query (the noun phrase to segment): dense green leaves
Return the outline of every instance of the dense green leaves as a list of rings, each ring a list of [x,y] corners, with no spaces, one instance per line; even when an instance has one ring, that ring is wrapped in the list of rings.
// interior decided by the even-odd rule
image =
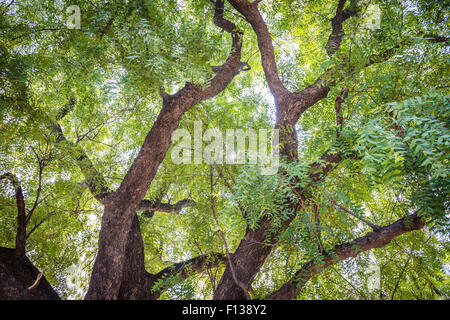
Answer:
[[[212,215],[211,198],[231,253],[237,248],[246,230],[254,230],[264,221],[269,220],[273,232],[298,211],[290,226],[274,240],[274,248],[252,285],[251,297],[262,298],[291,278],[301,265],[312,260],[318,263],[334,245],[352,240],[373,230],[358,218],[385,226],[415,210],[429,222],[424,230],[402,236],[386,246],[337,264],[311,279],[303,289],[299,298],[328,299],[446,299],[450,296],[448,229],[450,122],[448,39],[448,9],[438,1],[370,1],[381,8],[382,20],[379,30],[365,28],[363,18],[369,1],[357,1],[360,15],[344,21],[345,32],[340,51],[330,58],[325,50],[337,1],[261,1],[260,9],[273,36],[280,77],[288,90],[297,91],[311,84],[321,75],[335,83],[327,96],[305,112],[295,127],[299,141],[299,161],[287,163],[283,159],[278,175],[262,176],[257,165],[213,165],[213,191],[211,195],[210,166],[203,164],[174,165],[168,152],[145,198],[172,204],[187,197],[197,204],[178,213],[155,212],[151,219],[138,212],[145,249],[145,268],[154,274],[171,264],[210,252],[224,252],[224,244]],[[103,207],[85,187],[92,165],[111,191],[118,187],[161,109],[161,86],[172,95],[188,81],[205,86],[213,75],[211,67],[222,65],[229,53],[231,37],[213,24],[213,5],[208,1],[60,1],[26,0],[0,4],[0,173],[13,172],[23,187],[27,211],[36,206],[28,226],[27,255],[64,298],[83,298],[94,258]],[[272,98],[265,82],[255,35],[245,20],[226,3],[225,16],[234,22],[243,33],[243,61],[248,61],[252,70],[238,75],[223,93],[196,106],[183,116],[180,126],[193,134],[194,122],[202,120],[204,129],[270,129],[276,117]],[[176,276],[158,282],[153,290],[165,289],[162,299],[210,298],[224,269],[224,264],[186,279]],[[0,246],[14,247],[17,210],[11,185],[4,179],[0,183]],[[343,154],[345,160],[325,179],[313,183],[308,175],[310,168],[326,152]],[[81,29],[68,29],[66,8],[74,3],[81,8]],[[349,95],[342,106],[343,126],[336,126],[335,100],[345,86],[349,89]],[[292,189],[302,189],[310,198],[305,203]],[[74,108],[62,117],[57,115],[74,99]],[[66,141],[60,141],[54,124],[59,124]],[[353,212],[356,217],[339,208],[336,203]],[[79,160],[85,156],[85,167],[79,168]]]

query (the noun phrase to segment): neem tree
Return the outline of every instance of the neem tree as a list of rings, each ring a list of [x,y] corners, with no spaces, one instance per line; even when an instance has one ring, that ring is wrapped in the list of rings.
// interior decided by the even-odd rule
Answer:
[[[448,8],[438,2],[418,1],[153,1],[80,1],[73,3],[31,0],[5,3],[0,7],[1,152],[1,198],[0,297],[10,299],[57,299],[61,297],[95,299],[157,299],[212,298],[216,299],[373,298],[448,298],[448,204],[449,103],[448,88]],[[276,175],[261,175],[256,165],[174,164],[170,159],[171,137],[177,128],[191,129],[199,119],[206,128],[279,129],[280,167]]]

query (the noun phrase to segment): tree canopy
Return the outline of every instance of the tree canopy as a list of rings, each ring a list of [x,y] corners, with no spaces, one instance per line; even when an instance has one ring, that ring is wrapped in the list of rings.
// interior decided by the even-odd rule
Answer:
[[[192,0],[94,0],[90,1],[12,0],[0,2],[0,299],[450,299],[449,158],[450,145],[449,42],[449,4],[444,1],[329,0]],[[262,175],[260,164],[173,160],[179,150],[193,156],[196,146],[205,149],[213,144],[211,136],[192,143],[193,152],[175,149],[174,132],[190,133],[219,130],[225,139],[227,129],[245,132],[278,132],[278,145],[265,146],[279,154],[278,172]]]

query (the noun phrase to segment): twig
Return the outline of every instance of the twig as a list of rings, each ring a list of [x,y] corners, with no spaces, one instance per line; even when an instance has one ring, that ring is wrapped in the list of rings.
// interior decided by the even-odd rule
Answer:
[[[234,282],[243,290],[245,295],[247,299],[251,299],[245,284],[238,280],[233,266],[226,239],[216,215],[214,199],[213,192],[213,168],[211,164],[210,169],[210,188],[211,208],[214,219],[218,227],[218,230],[221,236],[224,243],[226,253],[228,261],[231,271]]]
[[[360,217],[350,210],[343,206],[338,204],[335,200],[330,201],[334,204],[339,208],[345,211],[354,217],[358,219],[363,222],[369,226],[375,231],[377,232],[381,230],[381,229],[379,226],[372,223],[368,221],[361,217]]]
[[[408,254],[408,258],[405,263],[395,285],[394,289],[391,296],[391,300],[394,300],[394,297],[397,290],[402,277],[410,261],[411,261],[412,255],[413,249],[414,251],[415,242],[414,242],[410,252],[406,254]]]
[[[214,296],[216,286],[215,275],[214,276],[209,268],[208,267],[206,271],[211,282],[212,288],[212,292]],[[205,255],[198,242],[197,241],[193,241],[200,252],[201,255]]]
[[[333,267],[330,269],[332,270],[336,273],[347,283],[354,289],[354,291],[358,293],[361,297],[365,299],[366,298],[353,284],[340,273]]]
[[[29,291],[33,290],[39,283],[39,282],[43,275],[43,271],[41,271],[38,275],[36,279],[33,284],[29,287],[26,289]]]

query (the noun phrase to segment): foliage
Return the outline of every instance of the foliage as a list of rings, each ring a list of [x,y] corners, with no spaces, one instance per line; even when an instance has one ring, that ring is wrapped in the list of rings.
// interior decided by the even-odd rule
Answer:
[[[262,176],[257,166],[216,165],[213,169],[214,186],[213,195],[218,218],[231,252],[236,249],[247,229],[254,230],[267,217],[274,231],[295,212],[285,199],[301,208],[290,225],[278,238],[274,250],[264,264],[253,285],[252,296],[262,298],[291,278],[299,267],[311,260],[318,261],[337,244],[347,242],[372,231],[367,225],[336,206],[334,201],[381,227],[417,210],[429,223],[424,230],[402,236],[389,244],[340,263],[313,277],[302,290],[299,299],[445,299],[450,296],[449,269],[449,191],[450,111],[448,42],[434,43],[427,34],[448,35],[448,9],[439,1],[371,1],[383,11],[382,28],[373,31],[363,27],[357,17],[347,20],[340,54],[328,58],[325,47],[337,1],[290,1],[261,1],[260,8],[273,35],[279,71],[286,87],[294,91],[308,86],[324,71],[339,82],[327,97],[303,114],[295,129],[299,138],[299,161],[282,162],[279,175]],[[221,65],[229,53],[230,37],[213,24],[213,7],[209,1],[142,0],[122,1],[70,1],[24,0],[0,4],[0,174],[12,171],[20,180],[28,209],[38,203],[27,230],[39,225],[27,239],[27,255],[64,298],[81,299],[86,291],[95,256],[103,206],[83,186],[86,174],[77,164],[80,150],[86,154],[111,190],[116,190],[130,166],[161,108],[160,87],[173,94],[187,82],[205,85],[212,76],[211,66]],[[147,270],[155,274],[170,264],[211,252],[226,252],[211,210],[210,167],[204,164],[176,165],[166,156],[145,198],[173,203],[186,198],[193,199],[197,204],[176,214],[157,212],[149,219],[139,212]],[[227,6],[226,16],[244,32],[242,61],[248,61],[252,70],[238,75],[223,93],[196,106],[183,116],[179,127],[193,133],[194,121],[202,120],[204,128],[270,129],[275,121],[274,105],[265,81],[255,36],[248,24]],[[176,276],[158,282],[154,289],[167,289],[160,299],[210,298],[225,268],[221,265],[186,279]],[[0,184],[0,244],[5,247],[14,247],[17,211],[12,187],[5,179]],[[312,182],[308,174],[309,168],[326,150],[343,153],[346,159],[322,181]],[[67,29],[65,8],[72,4],[80,5],[82,14],[81,29]],[[334,108],[335,98],[344,86],[350,89],[343,108],[344,125],[337,129]],[[390,59],[367,66],[370,56],[398,46]],[[381,270],[380,285],[370,287],[369,266],[376,266]],[[59,123],[68,142],[62,143],[55,138],[54,122]],[[56,116],[72,98],[76,101],[74,108],[61,119]],[[291,191],[299,187],[310,195],[307,202]],[[356,70],[351,78],[342,66],[344,60]],[[361,1],[364,11],[369,1]]]

